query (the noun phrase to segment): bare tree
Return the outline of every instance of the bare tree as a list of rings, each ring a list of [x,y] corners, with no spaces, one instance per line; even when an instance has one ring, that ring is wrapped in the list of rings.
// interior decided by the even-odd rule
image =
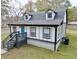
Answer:
[[[26,13],[26,11],[29,12],[34,12],[35,6],[36,6],[34,2],[30,0],[29,0],[27,4],[25,4],[23,8],[25,11]]]
[[[59,4],[66,1],[64,0],[56,0],[58,1],[54,0],[37,0],[36,4],[38,12],[39,11],[44,11],[48,9],[55,9],[61,5]]]
[[[7,21],[9,17],[7,16],[9,16],[9,12],[11,7],[9,3],[11,1],[9,0],[1,0],[1,26],[5,27],[3,26],[5,26]]]
[[[14,0],[15,4],[18,4],[16,5],[18,6],[14,5],[11,6],[10,15],[16,19],[13,19],[13,21],[18,21],[20,16],[21,16],[23,11],[22,6],[20,2],[16,0]]]

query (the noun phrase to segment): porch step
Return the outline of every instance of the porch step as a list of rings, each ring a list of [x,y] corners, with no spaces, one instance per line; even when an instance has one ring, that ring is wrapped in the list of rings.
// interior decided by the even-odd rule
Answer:
[[[2,49],[1,50],[1,54],[3,54],[7,52],[6,50]]]
[[[12,40],[10,41],[6,44],[4,48],[5,50],[9,49],[13,47],[15,43],[15,40]]]

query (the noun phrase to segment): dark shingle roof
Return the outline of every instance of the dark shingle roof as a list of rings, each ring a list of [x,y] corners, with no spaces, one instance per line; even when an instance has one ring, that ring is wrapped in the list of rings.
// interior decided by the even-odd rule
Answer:
[[[46,13],[44,12],[32,12],[28,14],[32,15],[32,18],[31,19],[27,21],[28,20],[17,21],[19,22],[9,23],[13,25],[16,24],[18,24],[23,25],[21,24],[32,25],[60,25],[64,18],[65,11],[59,10],[61,11],[56,11],[57,13],[54,19],[52,20],[46,20]]]

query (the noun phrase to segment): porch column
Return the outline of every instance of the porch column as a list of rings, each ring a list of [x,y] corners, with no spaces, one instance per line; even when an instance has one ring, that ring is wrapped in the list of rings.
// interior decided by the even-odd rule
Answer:
[[[11,25],[8,25],[10,30],[10,34],[11,32]]]

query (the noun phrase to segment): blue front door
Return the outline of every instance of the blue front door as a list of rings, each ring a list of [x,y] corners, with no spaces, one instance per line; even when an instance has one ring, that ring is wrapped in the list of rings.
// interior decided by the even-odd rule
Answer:
[[[21,33],[24,33],[25,31],[24,26],[21,26]]]

